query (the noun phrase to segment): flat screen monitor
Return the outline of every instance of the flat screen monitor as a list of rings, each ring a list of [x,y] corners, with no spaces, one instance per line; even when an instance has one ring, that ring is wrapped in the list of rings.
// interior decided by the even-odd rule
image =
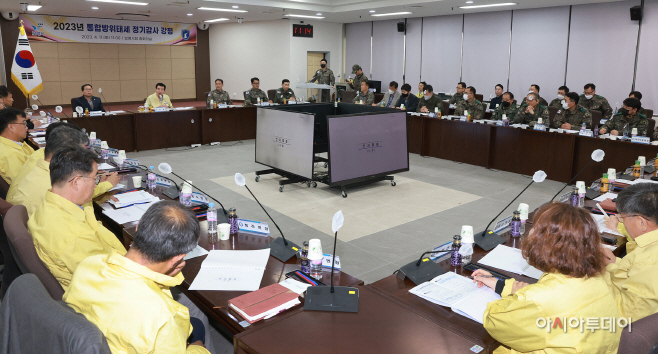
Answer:
[[[314,154],[313,150],[314,122],[314,114],[277,110],[270,108],[258,108],[257,113],[256,150],[255,161],[267,166],[285,171],[295,175],[311,179],[313,175],[313,162]]]
[[[329,179],[330,185],[354,183],[397,172],[409,171],[406,112],[387,112],[385,113],[369,113],[354,115],[328,117],[329,156]]]

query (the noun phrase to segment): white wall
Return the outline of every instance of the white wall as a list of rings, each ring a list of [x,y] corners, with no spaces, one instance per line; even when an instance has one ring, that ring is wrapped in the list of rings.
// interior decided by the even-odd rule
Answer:
[[[298,77],[302,83],[307,77],[307,51],[328,53],[327,57],[328,61],[328,66],[334,73],[337,83],[342,79],[342,62],[343,52],[342,47],[343,25],[336,23],[312,22],[305,21],[306,24],[312,24],[314,28],[314,38],[308,38],[292,37],[292,23],[289,24],[288,33],[288,37],[290,40],[290,65],[288,77],[294,90]]]

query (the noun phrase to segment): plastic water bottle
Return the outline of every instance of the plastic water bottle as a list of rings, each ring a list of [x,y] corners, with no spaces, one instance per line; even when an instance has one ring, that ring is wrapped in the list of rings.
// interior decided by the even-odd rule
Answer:
[[[180,203],[186,206],[191,206],[191,202],[192,190],[191,183],[190,181],[186,181],[183,185],[179,198],[180,199]]]
[[[106,149],[101,149],[101,157],[103,160],[107,160],[108,158],[109,151]]]
[[[308,257],[309,247],[308,241],[304,241],[303,243],[303,247],[301,255],[301,271],[304,273],[310,274],[309,261]]]
[[[310,274],[312,278],[318,279],[318,280],[322,278],[322,259],[318,259],[316,260],[309,260],[310,266]]]
[[[598,139],[599,131],[598,125],[595,125],[593,133],[593,137]]]
[[[462,257],[459,251],[461,247],[461,237],[460,235],[457,235],[453,236],[453,242],[451,248],[451,266],[461,266],[462,264]]]
[[[217,215],[217,210],[214,203],[209,203],[208,206],[206,218],[207,219],[208,235],[211,243],[218,242]]]
[[[156,188],[156,174],[152,171],[154,171],[154,166],[149,166],[149,172],[147,176],[147,185],[148,189],[153,190]]]
[[[582,134],[584,134],[586,130],[586,123],[583,122],[580,132]]]
[[[516,209],[513,213],[513,217],[511,221],[510,228],[510,233],[512,237],[520,237],[521,235],[520,229],[521,225],[520,212]]]

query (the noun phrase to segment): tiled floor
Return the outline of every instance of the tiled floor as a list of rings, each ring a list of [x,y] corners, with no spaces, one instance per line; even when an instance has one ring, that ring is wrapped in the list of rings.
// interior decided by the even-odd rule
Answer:
[[[414,154],[410,154],[410,171],[396,175],[397,187],[391,187],[388,181],[348,191],[348,198],[342,198],[339,191],[320,185],[315,189],[300,185],[289,185],[279,194],[275,176],[264,176],[259,183],[255,183],[253,172],[267,168],[254,162],[254,140],[242,143],[200,147],[193,149],[180,148],[129,153],[129,158],[138,158],[141,164],[157,166],[161,161],[170,163],[175,172],[223,203],[226,208],[235,207],[240,217],[267,222],[266,215],[244,189],[240,189],[233,183],[233,175],[237,172],[244,174],[251,189],[266,206],[287,237],[298,243],[313,238],[321,239],[325,252],[334,244],[330,229],[331,215],[340,208],[345,214],[345,229],[339,235],[337,253],[341,258],[344,271],[369,283],[373,282],[391,274],[401,266],[416,259],[422,252],[449,241],[460,232],[462,225],[472,225],[475,231],[482,230],[495,215],[530,182],[530,177],[432,158],[425,158]],[[542,183],[531,186],[499,219],[511,214],[520,202],[526,202],[532,211],[549,200],[563,184],[547,180]],[[211,329],[219,353],[232,353],[232,344]],[[372,226],[376,232],[362,228],[348,228],[350,217]]]

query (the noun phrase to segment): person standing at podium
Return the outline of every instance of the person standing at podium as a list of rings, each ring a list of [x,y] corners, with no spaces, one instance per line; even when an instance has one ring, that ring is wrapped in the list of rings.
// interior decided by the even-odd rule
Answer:
[[[218,104],[223,104],[232,105],[232,101],[228,92],[223,90],[223,79],[215,79],[215,90],[211,91],[207,99],[207,106],[210,106],[210,100]]]
[[[152,94],[146,99],[145,106],[150,107],[158,108],[159,107],[173,108],[173,106],[168,95],[165,94],[166,87],[164,83],[156,83],[156,92]]]
[[[96,111],[105,111],[103,107],[101,99],[92,95],[93,93],[93,89],[91,84],[84,84],[81,88],[83,95],[80,97],[74,99],[73,106],[73,111],[75,111],[76,107],[80,106],[84,110],[88,108],[89,112]]]
[[[260,102],[267,102],[272,103],[272,101],[268,99],[268,97],[265,92],[259,89],[259,85],[260,81],[256,76],[251,79],[251,85],[253,87],[249,90],[244,92],[244,102],[243,106],[249,106],[254,105],[258,103],[258,99],[260,98]]]
[[[321,64],[321,69],[316,71],[316,72],[311,80],[309,80],[309,83],[313,83],[317,81],[318,84],[332,85],[332,89],[335,88],[335,79],[333,71],[327,67],[327,60],[323,58],[320,62]],[[323,89],[321,92],[321,102],[329,102],[331,99],[330,90]]]

